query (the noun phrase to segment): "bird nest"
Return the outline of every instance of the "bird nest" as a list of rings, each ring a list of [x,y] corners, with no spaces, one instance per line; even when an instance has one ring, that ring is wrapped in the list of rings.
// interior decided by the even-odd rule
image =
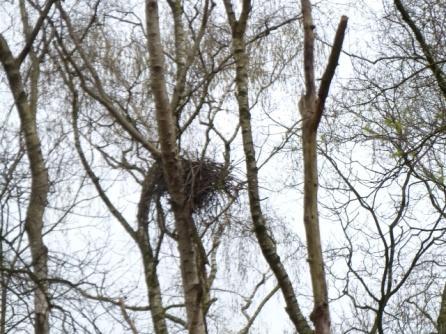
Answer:
[[[181,158],[181,162],[184,174],[185,193],[188,195],[191,206],[194,212],[206,210],[219,203],[224,195],[231,197],[235,196],[238,188],[236,179],[231,174],[231,169],[221,163],[208,159],[197,160]],[[155,174],[154,183],[154,192],[161,197],[167,195],[168,190],[161,164],[157,163],[153,166]]]

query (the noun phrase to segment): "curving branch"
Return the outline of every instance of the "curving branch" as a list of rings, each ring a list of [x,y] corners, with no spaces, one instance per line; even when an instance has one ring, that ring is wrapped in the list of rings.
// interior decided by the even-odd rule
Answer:
[[[442,93],[445,98],[446,96],[446,85],[445,74],[439,64],[435,59],[428,44],[427,43],[423,34],[402,3],[401,0],[394,0],[395,5],[405,23],[407,24],[414,35],[421,48],[422,51],[428,63],[428,66],[432,72]]]
[[[313,332],[301,310],[296,296],[292,282],[284,265],[278,254],[274,237],[269,232],[267,227],[268,223],[261,206],[261,201],[259,191],[258,168],[252,130],[249,97],[249,77],[248,73],[249,63],[249,56],[246,49],[246,43],[245,39],[248,16],[251,9],[251,1],[243,1],[243,7],[241,16],[239,20],[236,20],[231,0],[224,0],[228,22],[231,27],[232,33],[232,55],[235,61],[236,67],[236,95],[239,112],[239,122],[241,130],[244,152],[246,163],[249,203],[253,226],[256,238],[265,259],[275,275],[286,303],[286,310],[298,333],[303,334],[309,334]]]

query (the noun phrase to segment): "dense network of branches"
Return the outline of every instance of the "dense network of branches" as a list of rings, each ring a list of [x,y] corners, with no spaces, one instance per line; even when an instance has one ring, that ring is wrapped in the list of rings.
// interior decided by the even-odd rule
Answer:
[[[334,1],[168,0],[19,0],[0,2],[0,288],[0,333],[130,333],[135,334],[288,333],[311,334],[350,333],[391,334],[403,333],[446,334],[446,148],[446,2],[431,0],[385,0],[369,8],[370,1],[356,1],[346,5]]]

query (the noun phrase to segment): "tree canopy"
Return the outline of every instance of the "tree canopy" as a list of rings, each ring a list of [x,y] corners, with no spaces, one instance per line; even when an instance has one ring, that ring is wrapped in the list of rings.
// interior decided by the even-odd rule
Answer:
[[[349,1],[156,0],[107,1],[99,0],[21,0],[0,2],[0,85],[1,89],[0,142],[0,333],[127,333],[138,334],[287,333],[312,334],[349,333],[405,333],[446,334],[446,181],[445,177],[446,105],[446,2],[435,0],[383,0],[372,5],[367,1]]]

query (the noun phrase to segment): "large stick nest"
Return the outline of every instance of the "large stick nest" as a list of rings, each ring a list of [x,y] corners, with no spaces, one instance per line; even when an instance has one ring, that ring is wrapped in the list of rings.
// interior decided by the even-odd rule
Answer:
[[[182,167],[184,172],[184,177],[185,191],[188,196],[191,203],[192,210],[195,212],[208,209],[217,204],[225,195],[229,197],[236,195],[238,189],[237,180],[231,174],[231,169],[223,164],[209,159],[197,160],[181,158]],[[168,190],[161,164],[157,162],[153,167],[155,172],[154,187],[154,192],[161,197],[167,195]]]

